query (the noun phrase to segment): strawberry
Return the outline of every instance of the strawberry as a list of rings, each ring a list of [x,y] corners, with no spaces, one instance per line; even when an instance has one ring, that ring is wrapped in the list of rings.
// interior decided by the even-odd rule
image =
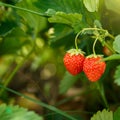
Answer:
[[[94,56],[95,55],[91,55],[87,57],[86,57],[83,64],[83,70],[87,77],[91,82],[94,82],[100,79],[100,78],[104,72],[106,67],[106,63],[104,61],[100,61],[102,60],[102,56],[98,55]]]
[[[85,57],[84,56],[84,52],[79,49],[78,50],[74,49],[70,49],[69,52],[68,50],[64,57],[63,61],[66,68],[68,72],[72,74],[72,75],[76,75],[80,73],[83,69],[83,64]]]

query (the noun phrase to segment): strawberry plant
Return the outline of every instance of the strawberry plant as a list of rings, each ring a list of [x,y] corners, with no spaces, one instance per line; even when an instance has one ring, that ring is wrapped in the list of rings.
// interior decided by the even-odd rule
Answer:
[[[52,120],[64,119],[71,120],[119,120],[120,114],[120,87],[120,31],[119,23],[120,19],[120,6],[118,0],[110,1],[112,0],[39,0],[1,0],[0,3],[0,105],[0,115],[2,120],[21,119],[34,119],[43,120],[41,119]],[[27,109],[34,111],[39,115],[32,112],[27,112],[26,108],[20,108],[28,105]],[[31,101],[26,104],[25,106],[25,101]],[[17,108],[16,105],[22,106]]]

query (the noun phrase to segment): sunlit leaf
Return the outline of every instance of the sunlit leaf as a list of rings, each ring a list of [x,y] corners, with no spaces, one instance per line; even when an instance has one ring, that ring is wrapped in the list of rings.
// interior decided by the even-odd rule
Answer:
[[[99,0],[83,0],[85,6],[89,12],[94,12],[98,11],[99,4]]]
[[[99,111],[95,114],[93,116],[90,120],[113,120],[113,115],[112,111],[109,111],[104,109],[103,111]]]

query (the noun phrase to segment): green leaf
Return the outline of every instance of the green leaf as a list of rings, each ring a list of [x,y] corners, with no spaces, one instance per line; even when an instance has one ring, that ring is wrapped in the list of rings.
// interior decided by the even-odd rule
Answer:
[[[62,94],[66,92],[67,92],[68,89],[72,87],[74,83],[78,80],[78,76],[74,76],[70,74],[67,72],[66,72],[64,77],[61,81],[59,89],[60,94]]]
[[[21,1],[22,0],[11,0],[9,1],[5,1],[9,4],[13,4],[13,5]]]
[[[120,118],[120,106],[114,113],[113,115],[113,119],[115,120],[119,120]]]
[[[113,47],[116,52],[120,53],[120,35],[119,35],[115,37],[115,41],[113,43]]]
[[[115,77],[115,81],[114,82],[118,85],[120,86],[120,65],[118,66],[117,67],[117,68],[115,72],[114,79]]]
[[[93,116],[90,120],[113,120],[113,113],[114,112],[110,111],[104,109],[103,111],[99,111],[95,114]]]
[[[70,18],[71,20],[73,16],[74,22],[72,25],[72,28],[73,26],[76,33],[80,31],[82,29],[80,28],[88,27],[92,25],[93,25],[93,20],[95,19],[99,19],[99,15],[96,13],[95,12],[93,13],[88,12],[85,7],[83,3],[83,0],[52,0],[52,3],[51,0],[38,0],[34,3],[37,8],[38,6],[39,11],[44,14],[46,14],[46,13],[51,16],[54,17],[54,15],[58,14],[59,12],[61,12],[65,14],[66,14],[66,15],[62,17],[62,20],[61,17],[61,16],[58,15],[57,17],[59,20],[58,16],[59,18],[60,17],[60,20],[56,23],[63,23],[71,26],[71,22],[68,17],[69,16],[71,15],[68,15],[67,14],[69,14],[71,13],[72,16]],[[55,17],[53,22],[56,22]],[[80,15],[74,15],[72,14],[80,14]],[[74,18],[75,18],[78,17],[78,19],[75,20]],[[82,15],[83,15],[82,18],[81,20],[81,16]],[[67,18],[68,19],[66,19],[66,16],[67,15]],[[77,20],[79,19],[80,17],[80,20]],[[57,11],[58,13],[56,13]],[[63,17],[64,17],[65,17],[64,19]]]
[[[64,45],[66,49],[69,49],[71,45],[72,45],[74,44],[74,40],[75,36],[72,29],[70,27],[60,24],[56,24],[54,27],[54,32],[55,30],[54,36],[51,38],[50,38],[49,42],[51,46],[55,48],[55,47],[59,47],[63,45]]]
[[[53,9],[48,9],[45,13],[49,16],[51,16],[55,14],[57,12]]]
[[[95,26],[102,29],[102,26],[99,20],[95,20],[94,23]]]
[[[82,0],[52,0],[52,3],[51,0],[36,0],[38,1],[34,2],[35,6],[39,8],[40,12],[46,13],[45,12],[49,10],[47,9],[52,9],[57,12],[57,11],[61,11],[67,13],[81,13],[82,10],[83,12]]]
[[[3,104],[1,105],[0,106],[0,119],[3,120],[42,120],[44,119],[40,116],[39,116],[33,112],[31,111],[28,112],[28,110],[24,108],[18,106],[8,105],[8,106],[4,104]]]
[[[17,25],[14,21],[10,21],[6,20],[6,21],[0,23],[0,36],[5,36],[11,32]]]
[[[85,6],[89,12],[97,12],[98,10],[99,4],[99,0],[83,0],[83,2]]]
[[[27,35],[23,32],[25,31],[23,31],[19,28],[15,28],[12,32],[5,37],[4,38],[0,43],[0,55],[11,54],[17,53],[18,50],[24,45],[30,43],[30,42],[27,38],[26,40]]]
[[[36,34],[46,28],[47,23],[47,19],[43,17],[33,14],[32,14],[28,12],[25,12],[20,10],[16,12],[22,17],[20,18],[24,19],[22,20],[23,24],[27,25],[28,27],[29,25],[29,30],[31,30],[30,34],[31,33],[33,33],[36,37]],[[24,8],[38,12],[37,11],[39,10],[32,4],[34,3],[28,0],[24,0],[18,4],[16,5],[22,8]]]
[[[80,22],[82,21],[82,15],[77,13],[71,13],[67,14],[63,12],[56,12],[56,14],[52,16],[52,17],[48,19],[50,21],[48,22],[55,23],[59,23],[66,24],[74,28],[77,26],[77,27],[80,26]]]

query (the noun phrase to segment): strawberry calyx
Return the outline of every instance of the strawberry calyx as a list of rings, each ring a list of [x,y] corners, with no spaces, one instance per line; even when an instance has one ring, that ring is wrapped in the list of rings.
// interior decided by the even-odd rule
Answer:
[[[69,52],[70,56],[76,55],[80,55],[78,54],[83,55],[86,53],[84,52],[80,49],[71,49],[67,51],[68,54]]]
[[[92,54],[90,55],[89,55],[85,58],[99,58],[97,57],[102,58],[103,58],[103,55],[99,54],[95,55],[96,54]]]

